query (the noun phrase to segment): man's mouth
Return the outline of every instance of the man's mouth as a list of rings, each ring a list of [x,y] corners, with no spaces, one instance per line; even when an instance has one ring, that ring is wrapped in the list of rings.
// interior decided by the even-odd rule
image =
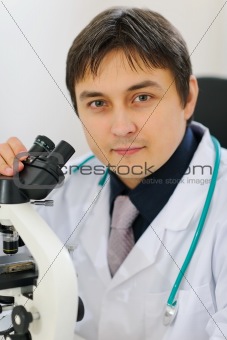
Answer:
[[[120,147],[118,148],[114,148],[113,151],[118,154],[121,155],[125,156],[134,154],[142,150],[145,147]]]

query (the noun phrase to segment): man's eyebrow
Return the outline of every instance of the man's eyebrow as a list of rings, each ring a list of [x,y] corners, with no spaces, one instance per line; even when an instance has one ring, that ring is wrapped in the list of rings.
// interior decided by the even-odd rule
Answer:
[[[144,81],[139,83],[131,86],[127,89],[126,88],[126,92],[130,92],[136,90],[148,87],[153,87],[158,89],[159,90],[163,90],[163,88],[156,82],[150,80],[146,80]],[[84,90],[79,96],[79,97],[81,101],[85,100],[89,98],[101,97],[105,96],[105,94],[101,92],[92,91],[88,91]]]
[[[160,90],[164,90],[163,89],[157,82],[149,80],[145,80],[145,81],[139,83],[131,86],[127,89],[128,92],[132,91],[147,87],[152,87],[156,88]]]
[[[104,96],[104,94],[100,92],[90,91],[83,91],[79,96],[80,100],[82,101],[89,98],[100,97]]]

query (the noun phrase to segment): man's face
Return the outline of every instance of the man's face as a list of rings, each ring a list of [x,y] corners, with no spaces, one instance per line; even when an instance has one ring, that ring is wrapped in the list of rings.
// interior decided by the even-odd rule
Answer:
[[[133,188],[145,177],[159,168],[170,158],[183,138],[187,119],[192,115],[192,109],[187,105],[183,108],[175,86],[173,75],[168,69],[148,69],[141,61],[141,67],[137,66],[135,71],[128,63],[126,58],[122,52],[112,51],[103,60],[99,68],[98,76],[94,76],[88,73],[84,79],[76,84],[76,94],[79,117],[82,123],[89,146],[102,163],[110,166],[128,187]]]

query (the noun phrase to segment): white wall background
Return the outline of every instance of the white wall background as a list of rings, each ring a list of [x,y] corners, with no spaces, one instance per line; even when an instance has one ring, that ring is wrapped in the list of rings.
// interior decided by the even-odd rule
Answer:
[[[221,0],[194,0],[190,1],[182,0],[83,0],[2,0],[0,4],[0,141],[4,141],[10,136],[15,135],[22,139],[27,147],[31,146],[36,135],[45,134],[57,144],[62,138],[73,144],[78,155],[88,150],[79,121],[73,112],[65,84],[65,63],[67,52],[75,36],[89,21],[94,15],[108,7],[117,5],[147,7],[157,11],[167,17],[182,33],[189,46],[195,75],[211,75],[227,77],[227,1]]]

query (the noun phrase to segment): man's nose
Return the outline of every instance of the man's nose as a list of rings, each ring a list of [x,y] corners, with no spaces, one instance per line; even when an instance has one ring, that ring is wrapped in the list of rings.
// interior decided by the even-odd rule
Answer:
[[[114,135],[119,136],[126,136],[130,134],[132,134],[136,132],[136,125],[131,116],[130,113],[125,111],[126,110],[120,110],[122,111],[114,112],[113,114],[113,118],[111,127],[111,131]]]

